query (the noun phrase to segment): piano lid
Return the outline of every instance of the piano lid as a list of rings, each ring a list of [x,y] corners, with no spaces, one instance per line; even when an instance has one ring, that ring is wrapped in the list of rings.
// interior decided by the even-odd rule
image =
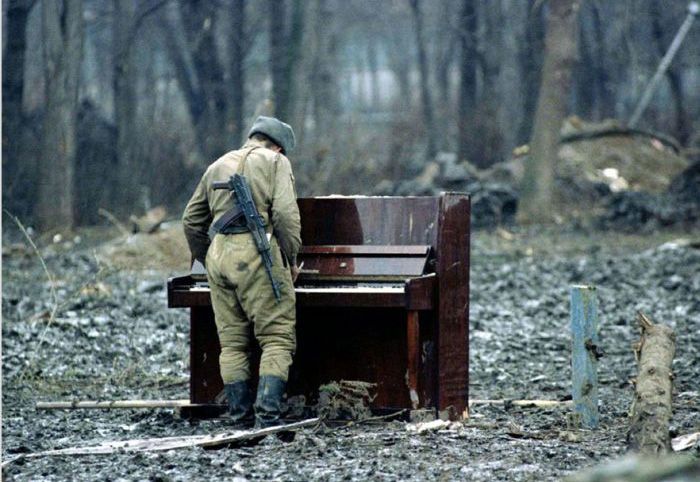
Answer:
[[[298,285],[308,282],[347,281],[355,282],[364,281],[401,281],[424,274],[426,267],[431,246],[425,245],[317,245],[313,246],[302,246],[298,258],[301,269]]]

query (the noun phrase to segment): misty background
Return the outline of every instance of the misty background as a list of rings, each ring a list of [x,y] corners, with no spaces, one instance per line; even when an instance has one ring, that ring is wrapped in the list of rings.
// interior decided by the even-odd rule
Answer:
[[[98,212],[101,207],[121,220],[162,204],[177,218],[206,166],[229,149],[239,148],[256,115],[274,115],[293,125],[299,145],[291,155],[299,195],[372,194],[381,182],[415,178],[438,153],[449,152],[481,169],[508,160],[515,148],[531,141],[543,67],[548,14],[559,4],[574,4],[573,54],[563,110],[586,121],[627,120],[687,13],[687,0],[553,1],[511,0],[4,0],[2,4],[3,38],[3,138],[2,197],[4,209],[44,230],[107,222]],[[688,158],[698,157],[700,143],[700,29],[696,23],[674,59],[638,126],[676,137]]]

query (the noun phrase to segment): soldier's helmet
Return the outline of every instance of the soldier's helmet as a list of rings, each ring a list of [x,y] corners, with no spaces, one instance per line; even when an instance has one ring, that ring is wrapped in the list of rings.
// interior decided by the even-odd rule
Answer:
[[[276,144],[282,148],[282,153],[286,155],[294,149],[296,142],[294,133],[292,128],[289,124],[285,123],[274,117],[259,116],[255,121],[251,129],[248,134],[249,138],[258,133],[263,134],[272,140]]]

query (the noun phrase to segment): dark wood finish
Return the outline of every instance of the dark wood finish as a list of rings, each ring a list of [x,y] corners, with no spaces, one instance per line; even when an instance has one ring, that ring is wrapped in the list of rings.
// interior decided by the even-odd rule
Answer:
[[[308,403],[314,403],[320,385],[335,380],[360,380],[377,383],[377,395],[372,407],[379,411],[400,408],[432,408],[449,411],[452,417],[460,415],[467,406],[468,386],[469,210],[469,198],[462,194],[447,193],[439,197],[375,198],[369,197],[300,199],[303,247],[300,254],[306,272],[300,278],[300,282],[323,291],[309,291],[297,288],[297,348],[288,386],[289,395],[305,394]],[[186,276],[168,280],[168,302],[170,307],[191,307],[191,399],[193,403],[211,403],[221,390],[218,362],[219,349],[208,290],[191,291],[196,280]],[[336,286],[367,281],[380,285],[389,280],[400,289],[384,290],[341,290]],[[338,283],[339,278],[350,283]]]
[[[438,410],[450,410],[453,416],[460,416],[467,407],[468,397],[468,377],[469,349],[469,269],[470,207],[469,199],[461,194],[447,193],[441,196],[440,201],[436,275],[438,279],[439,302],[438,307],[438,369],[439,379]]]
[[[409,310],[407,314],[407,381],[409,392],[409,396],[412,408],[417,409],[420,404],[418,392],[418,384],[420,361],[420,347],[419,314],[417,311]]]
[[[405,305],[408,310],[430,310],[437,305],[436,299],[437,297],[437,276],[434,273],[410,279],[405,282]]]
[[[191,308],[190,325],[190,370],[191,374],[190,385],[190,401],[195,404],[204,404],[213,402],[223,388],[223,382],[219,373],[219,363],[220,347],[214,319],[214,315],[211,307],[198,307]]]

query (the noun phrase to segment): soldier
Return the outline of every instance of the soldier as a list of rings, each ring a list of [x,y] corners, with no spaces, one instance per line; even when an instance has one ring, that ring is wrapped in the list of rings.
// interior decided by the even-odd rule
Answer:
[[[293,284],[298,274],[296,256],[301,244],[300,233],[300,220],[291,166],[286,154],[295,147],[295,139],[292,127],[275,118],[261,116],[256,119],[242,148],[225,154],[208,167],[187,206],[183,216],[184,229],[193,257],[206,264],[213,308],[221,347],[220,368],[233,424],[238,427],[251,427],[253,420],[253,404],[249,383],[251,330],[262,348],[257,396],[254,405],[256,427],[263,428],[279,424],[283,396],[296,343],[295,324],[295,294]],[[244,174],[248,181],[256,207],[265,222],[272,253],[274,278],[280,285],[281,299],[277,301],[257,248],[243,221],[222,229],[216,221],[234,205],[229,190],[212,190],[213,181],[226,181],[235,173]],[[211,244],[208,231],[211,224],[213,229]]]

